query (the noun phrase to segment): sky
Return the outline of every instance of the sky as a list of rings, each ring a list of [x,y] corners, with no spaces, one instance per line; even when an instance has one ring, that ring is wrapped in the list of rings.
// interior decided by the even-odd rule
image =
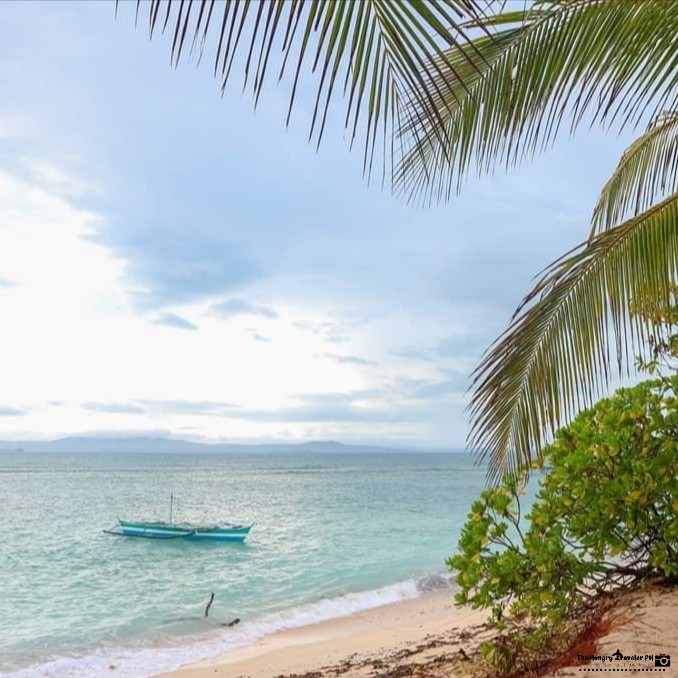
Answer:
[[[416,209],[362,178],[362,153],[349,151],[342,124],[330,120],[319,151],[307,142],[311,100],[302,92],[289,128],[284,127],[288,90],[270,82],[257,108],[235,87],[223,96],[208,66],[187,60],[172,68],[168,36],[150,39],[141,25],[135,31],[133,3],[123,3],[116,18],[112,2],[36,3],[0,2],[0,439],[47,439],[76,434],[147,434],[208,441],[287,442],[324,439],[423,448],[461,448],[466,443],[469,376],[489,344],[502,330],[536,274],[558,256],[584,239],[596,197],[630,139],[596,129],[562,137],[554,147],[526,165],[467,181],[461,193],[444,205]]]

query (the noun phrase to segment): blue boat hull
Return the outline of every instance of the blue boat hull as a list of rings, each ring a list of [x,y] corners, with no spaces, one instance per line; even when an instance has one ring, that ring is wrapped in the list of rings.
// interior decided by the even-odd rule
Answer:
[[[251,525],[246,526],[242,525],[205,526],[185,524],[176,524],[153,522],[135,522],[120,520],[115,533],[125,536],[152,539],[183,539],[191,541],[215,541],[241,543],[245,541],[251,529]]]

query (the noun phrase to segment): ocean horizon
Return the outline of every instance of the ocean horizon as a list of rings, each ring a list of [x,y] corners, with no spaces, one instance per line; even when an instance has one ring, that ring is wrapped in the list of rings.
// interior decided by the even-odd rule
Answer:
[[[114,667],[116,676],[140,678],[252,644],[276,631],[330,619],[452,586],[444,561],[452,553],[471,502],[485,483],[485,472],[469,454],[454,452],[315,452],[303,449],[297,452],[197,453],[85,453],[0,451],[0,496],[4,500],[0,523],[5,536],[0,554],[0,676],[16,678],[38,675],[80,677],[100,675]],[[102,532],[120,518],[168,519],[170,492],[175,496],[174,519],[198,522],[255,522],[245,545],[189,543],[179,539],[164,542],[108,536]],[[208,620],[203,611],[212,591],[215,595]],[[220,627],[235,618],[242,620],[236,627]]]

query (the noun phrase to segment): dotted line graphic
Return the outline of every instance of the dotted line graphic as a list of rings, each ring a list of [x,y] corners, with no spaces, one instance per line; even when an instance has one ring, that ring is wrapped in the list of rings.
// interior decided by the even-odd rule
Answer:
[[[660,672],[665,672],[667,668],[639,668],[629,669],[628,667],[624,668],[579,668],[578,671],[599,672],[612,672],[627,671],[631,670],[635,672],[651,672],[655,671]]]

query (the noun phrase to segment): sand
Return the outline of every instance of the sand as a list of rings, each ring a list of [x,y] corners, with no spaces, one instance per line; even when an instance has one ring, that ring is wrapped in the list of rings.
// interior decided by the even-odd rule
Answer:
[[[473,675],[472,662],[465,661],[465,656],[473,656],[480,642],[492,636],[484,624],[486,613],[454,607],[451,591],[427,594],[414,600],[400,602],[349,616],[297,629],[279,632],[252,646],[183,668],[170,674],[163,674],[164,678],[269,678],[281,676],[300,678],[319,678],[338,676],[361,678],[417,676],[421,678],[447,678]],[[655,671],[654,661],[644,659],[639,661],[585,662],[572,657],[569,666],[539,674],[556,678],[610,675],[621,676],[655,675],[660,676],[678,676],[678,588],[651,587],[621,596],[619,604],[608,614],[612,628],[594,642],[596,654],[611,655],[619,649],[624,656],[670,654],[673,665],[662,671]]]
[[[416,599],[399,602],[309,626],[279,632],[252,646],[183,668],[171,674],[162,674],[164,678],[189,678],[244,677],[271,678],[282,675],[353,676],[368,676],[385,665],[389,667],[408,666],[414,661],[425,662],[442,655],[459,655],[459,650],[472,647],[483,632],[482,624],[487,613],[457,608],[450,590],[426,594]]]
[[[672,677],[678,675],[678,589],[653,586],[632,592],[623,596],[619,605],[607,615],[613,627],[611,631],[596,641],[596,654],[612,656],[618,649],[625,657],[638,656],[644,658],[633,660],[594,661],[589,663],[575,662],[574,666],[561,669],[550,674],[553,678],[607,676],[632,676],[647,675]],[[654,660],[645,659],[646,655],[670,654],[670,666],[664,670],[657,671]]]

